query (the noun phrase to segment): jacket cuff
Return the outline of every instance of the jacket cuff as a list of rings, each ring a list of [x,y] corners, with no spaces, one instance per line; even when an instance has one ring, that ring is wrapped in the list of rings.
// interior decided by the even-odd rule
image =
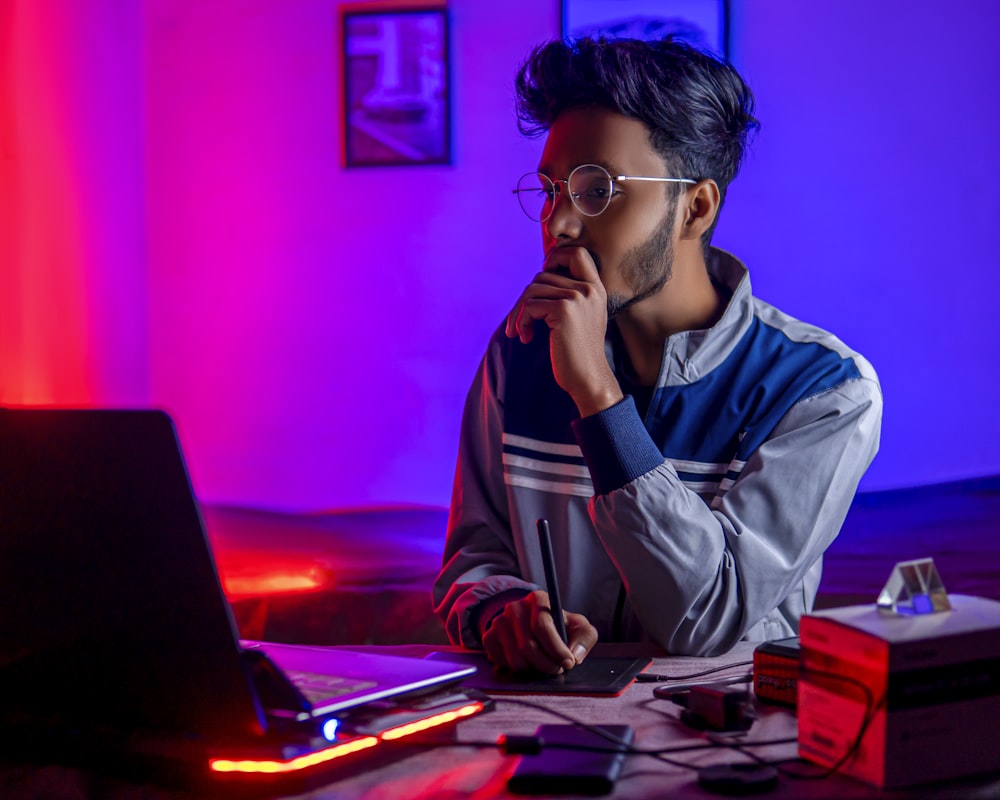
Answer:
[[[596,414],[572,421],[573,430],[591,474],[595,495],[603,495],[619,489],[663,463],[664,457],[653,442],[639,415],[632,397],[627,394],[624,399],[615,405]]]

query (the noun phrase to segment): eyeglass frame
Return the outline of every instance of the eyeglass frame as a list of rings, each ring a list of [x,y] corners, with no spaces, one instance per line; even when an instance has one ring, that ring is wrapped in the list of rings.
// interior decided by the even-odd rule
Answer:
[[[590,218],[598,217],[607,210],[611,202],[615,182],[638,181],[679,183],[693,185],[698,183],[697,179],[687,178],[643,176],[634,176],[624,175],[614,176],[604,166],[597,164],[589,163],[576,166],[565,179],[556,180],[541,171],[530,171],[523,174],[518,180],[518,186],[527,176],[541,176],[550,182],[555,190],[559,184],[564,184],[567,188],[572,177],[580,170],[588,167],[597,168],[607,175],[612,189],[603,208],[599,212],[592,214],[580,207],[574,194],[569,192],[569,197],[574,208],[583,215]],[[520,192],[528,190],[516,188],[511,191],[517,198],[523,213],[531,220],[537,222],[546,222],[554,213],[557,196],[553,197],[547,214],[537,218],[528,213],[520,197]],[[562,193],[561,188],[557,194]]]

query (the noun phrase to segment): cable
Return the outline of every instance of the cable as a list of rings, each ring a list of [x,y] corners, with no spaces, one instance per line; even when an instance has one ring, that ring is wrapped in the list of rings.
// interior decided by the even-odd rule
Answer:
[[[625,743],[599,726],[583,722],[572,715],[532,701],[510,697],[494,697],[495,702],[522,706],[542,711],[607,740],[611,746],[605,747],[587,745],[549,744],[529,734],[511,737],[521,747],[536,747],[539,751],[546,748],[618,753],[650,757],[676,767],[697,772],[705,765],[693,765],[667,757],[674,754],[711,749],[726,749],[738,752],[757,764],[774,767],[782,776],[799,780],[820,780],[835,774],[859,748],[864,735],[879,709],[884,705],[885,695],[877,703],[869,687],[857,678],[811,669],[809,673],[829,679],[850,684],[860,689],[865,698],[865,711],[857,734],[845,752],[835,763],[811,775],[788,767],[792,763],[806,763],[801,758],[774,760],[764,758],[751,751],[758,748],[798,742],[798,737],[743,742],[732,736],[722,739],[716,734],[706,733],[707,742],[650,749]],[[400,742],[396,746],[435,747],[448,747],[503,748],[503,737],[495,741],[420,741]],[[740,662],[689,675],[669,677],[668,680],[688,680],[731,667],[744,666],[751,662]]]
[[[639,673],[636,677],[637,682],[665,682],[683,680],[690,680],[719,672],[736,667],[748,666],[753,664],[752,660],[735,662],[712,668],[698,672],[685,675],[669,675],[653,673]]]
[[[666,757],[670,754],[710,749],[734,749],[731,743],[726,743],[713,740],[703,743],[648,749],[625,743],[601,728],[582,721],[570,715],[541,704],[517,698],[497,697],[495,701],[519,705],[543,711],[601,737],[617,746],[613,748],[602,748],[607,752],[623,752],[627,754],[651,757],[676,767],[696,771],[700,770],[702,765],[693,765]],[[798,740],[795,737],[746,743],[740,747],[753,747],[792,743]],[[557,745],[547,745],[564,749],[583,749],[602,750],[591,746],[584,747]]]
[[[627,744],[598,726],[583,722],[571,715],[532,701],[510,697],[495,697],[495,702],[522,706],[542,711],[595,734],[609,742],[609,747],[552,743],[546,743],[538,737],[531,735],[520,735],[509,738],[515,743],[515,749],[508,751],[503,745],[504,737],[494,741],[412,740],[393,743],[398,747],[408,746],[426,748],[449,747],[472,747],[482,749],[500,748],[512,755],[527,749],[539,751],[545,748],[615,753],[623,752],[629,755],[646,756],[676,767],[697,772],[703,766],[690,764],[667,757],[674,754],[715,749],[735,749],[748,757],[754,756],[745,749],[793,743],[798,739],[793,737],[744,743],[737,747],[731,742],[711,740],[694,744],[678,745],[661,748],[643,748]]]
[[[843,755],[833,764],[816,773],[810,774],[788,769],[786,765],[790,763],[803,763],[801,759],[772,761],[750,752],[750,748],[755,748],[797,742],[797,737],[750,742],[741,742],[732,738],[721,740],[710,734],[706,744],[687,745],[649,750],[626,744],[601,729],[579,720],[572,716],[540,704],[517,698],[496,698],[497,702],[505,702],[524,706],[544,711],[602,737],[616,744],[625,752],[631,755],[645,755],[684,769],[699,770],[702,766],[696,766],[665,757],[665,755],[697,750],[726,748],[739,752],[757,763],[773,767],[786,777],[804,780],[819,780],[836,773],[857,751],[868,727],[885,701],[885,695],[877,703],[869,687],[861,681],[851,677],[814,669],[809,669],[811,674],[850,684],[860,689],[865,698],[865,711],[856,736]],[[670,680],[687,680],[734,666],[745,666],[748,662],[741,662],[685,676],[675,676]]]
[[[808,673],[835,681],[839,681],[850,684],[860,689],[865,698],[865,709],[859,729],[854,739],[843,755],[831,765],[815,774],[798,773],[779,769],[783,774],[796,779],[811,780],[826,778],[840,770],[843,766],[859,749],[865,733],[886,700],[885,694],[876,702],[870,688],[863,682],[855,678],[848,676],[816,669],[812,669],[801,666],[801,673]]]
[[[852,677],[820,670],[803,668],[803,671],[831,680],[847,683],[860,689],[865,698],[865,709],[859,729],[847,750],[832,764],[824,768],[814,764],[820,771],[809,773],[787,768],[786,765],[794,763],[803,765],[809,763],[800,757],[778,761],[768,760],[748,751],[744,743],[737,741],[717,741],[722,746],[726,746],[741,753],[757,763],[773,767],[781,774],[789,778],[799,780],[818,780],[827,778],[839,771],[848,760],[856,753],[860,746],[865,733],[879,710],[885,702],[885,695],[877,703],[869,687],[861,681]],[[751,746],[758,746],[760,742],[754,742]]]

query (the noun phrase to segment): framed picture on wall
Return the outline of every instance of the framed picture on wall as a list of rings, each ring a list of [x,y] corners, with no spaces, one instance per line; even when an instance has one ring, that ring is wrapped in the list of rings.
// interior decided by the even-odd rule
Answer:
[[[343,45],[344,159],[345,166],[392,166],[451,163],[448,61],[448,31],[446,11],[443,7],[386,9],[380,6],[378,10],[344,11],[341,16]]]
[[[575,38],[586,36],[616,38],[659,39],[668,34],[673,34],[704,50],[728,58],[728,0],[562,0],[562,32],[564,37]]]

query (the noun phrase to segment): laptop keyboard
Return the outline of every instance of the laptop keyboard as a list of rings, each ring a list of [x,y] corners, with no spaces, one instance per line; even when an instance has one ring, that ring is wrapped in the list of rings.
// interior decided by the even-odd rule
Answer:
[[[355,692],[369,689],[376,686],[376,682],[302,671],[287,671],[285,674],[309,702],[313,704]]]

